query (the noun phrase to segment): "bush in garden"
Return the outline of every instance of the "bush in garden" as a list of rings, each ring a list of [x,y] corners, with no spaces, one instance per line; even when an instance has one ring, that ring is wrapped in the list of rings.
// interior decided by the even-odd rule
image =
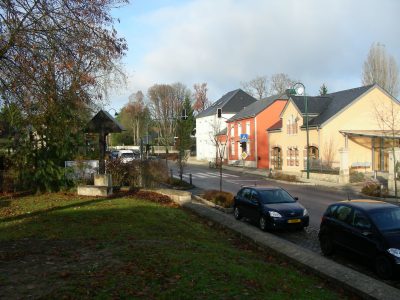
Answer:
[[[112,175],[112,181],[114,186],[127,186],[131,188],[131,189],[139,187],[152,187],[156,186],[160,182],[165,182],[168,178],[168,171],[164,161],[145,161],[135,160],[125,163],[118,159],[108,161],[106,165],[106,169],[107,173]]]
[[[385,189],[381,190],[381,185],[378,180],[370,179],[365,182],[363,187],[361,191],[364,194],[370,196],[378,197],[387,195],[387,190]]]
[[[365,180],[365,174],[361,172],[360,172],[350,169],[350,181],[351,183],[362,182]]]
[[[204,193],[203,198],[223,207],[228,208],[233,206],[233,194],[228,192],[215,190],[209,190]]]

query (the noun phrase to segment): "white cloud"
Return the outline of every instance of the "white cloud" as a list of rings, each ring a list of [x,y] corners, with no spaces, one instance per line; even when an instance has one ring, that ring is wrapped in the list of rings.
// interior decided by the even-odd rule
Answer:
[[[211,98],[215,100],[230,90],[240,87],[240,82],[251,79],[257,75],[270,75],[274,73],[283,72],[303,82],[311,93],[317,93],[320,85],[325,82],[331,91],[359,86],[362,65],[371,44],[377,41],[386,44],[387,49],[400,63],[400,28],[397,16],[400,6],[400,2],[395,0],[379,1],[367,0],[363,1],[285,0],[253,0],[249,1],[229,0],[198,0],[174,5],[153,11],[136,19],[136,26],[142,26],[147,30],[142,35],[135,33],[135,42],[140,43],[129,47],[145,47],[146,51],[131,62],[135,71],[132,79],[131,90],[141,89],[145,91],[154,83],[169,83],[180,81],[191,87],[196,82],[208,82]]]

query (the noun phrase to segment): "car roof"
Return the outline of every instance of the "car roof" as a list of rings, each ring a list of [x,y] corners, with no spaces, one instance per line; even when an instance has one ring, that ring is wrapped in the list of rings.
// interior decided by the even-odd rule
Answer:
[[[361,210],[368,211],[377,210],[387,208],[395,208],[399,206],[393,204],[382,201],[366,199],[355,199],[351,200],[348,200],[342,201],[331,205],[344,204]]]
[[[258,185],[256,186],[242,186],[242,188],[250,188],[256,190],[282,190],[282,188],[275,186]]]

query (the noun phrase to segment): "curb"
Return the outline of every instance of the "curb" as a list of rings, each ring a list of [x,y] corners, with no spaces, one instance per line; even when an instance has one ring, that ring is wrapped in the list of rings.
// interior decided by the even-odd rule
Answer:
[[[368,276],[328,259],[302,247],[296,245],[267,232],[263,232],[252,226],[246,226],[225,213],[219,210],[207,206],[207,200],[202,199],[201,203],[190,200],[176,201],[181,206],[189,209],[198,215],[220,224],[224,227],[232,230],[248,238],[264,248],[268,249],[300,266],[304,267],[319,276],[326,279],[347,290],[352,292],[365,299],[380,299],[395,300],[400,299],[400,290]],[[202,197],[192,196],[195,200]]]

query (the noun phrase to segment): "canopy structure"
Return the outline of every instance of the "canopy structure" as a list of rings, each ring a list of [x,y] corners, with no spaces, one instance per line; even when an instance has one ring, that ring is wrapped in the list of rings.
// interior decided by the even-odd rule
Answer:
[[[125,130],[123,126],[119,124],[120,123],[107,112],[101,109],[89,122],[86,127],[85,132],[90,133],[99,133],[99,174],[105,174],[105,162],[106,140],[106,136],[110,133],[117,133],[121,132]]]

